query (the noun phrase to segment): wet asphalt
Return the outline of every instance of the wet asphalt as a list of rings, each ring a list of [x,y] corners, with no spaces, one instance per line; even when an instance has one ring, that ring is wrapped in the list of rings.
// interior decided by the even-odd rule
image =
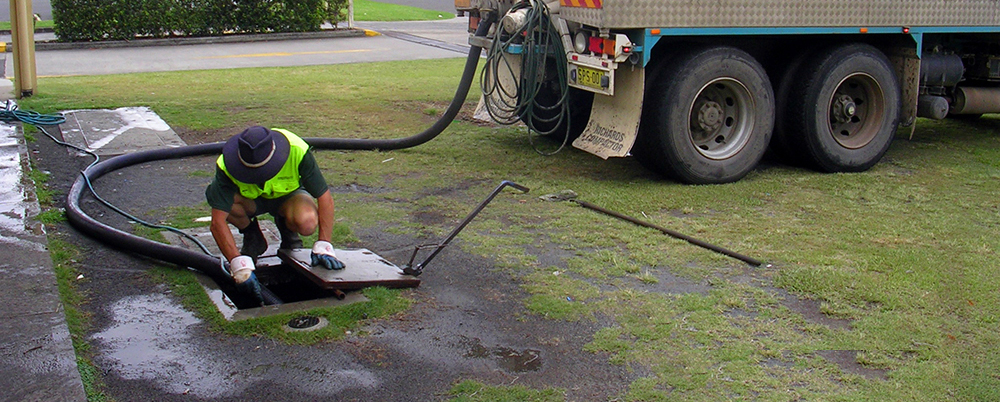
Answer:
[[[526,296],[508,274],[493,269],[496,261],[462,252],[456,245],[441,253],[422,277],[421,287],[405,292],[413,307],[397,316],[365,322],[360,334],[348,334],[344,339],[310,346],[286,345],[261,337],[237,337],[220,334],[184,307],[166,284],[154,282],[146,271],[159,262],[104,245],[64,224],[57,224],[47,237],[66,241],[81,252],[76,259],[81,276],[75,284],[87,297],[80,307],[91,319],[83,338],[92,347],[88,355],[99,373],[105,394],[117,401],[161,400],[166,401],[423,401],[448,399],[447,391],[460,380],[474,380],[489,384],[565,389],[568,401],[614,400],[633,379],[649,374],[641,367],[610,365],[606,356],[583,351],[596,329],[609,323],[595,322],[577,323],[545,320],[527,313],[522,302]],[[112,202],[154,220],[165,206],[198,206],[203,202],[203,190],[209,179],[195,172],[211,171],[214,157],[143,164],[112,173],[96,183],[97,191]],[[26,146],[37,166],[49,173],[48,187],[63,195],[89,160],[43,138]],[[395,262],[405,261],[412,245],[438,240],[387,233],[378,228],[355,229],[362,245]],[[132,224],[86,197],[81,206],[92,216],[116,227],[129,228]],[[445,186],[427,193],[445,194],[462,190]],[[349,187],[333,187],[334,192],[364,191]],[[430,223],[450,229],[449,222]],[[56,207],[64,207],[64,200],[57,198]],[[532,249],[525,252],[543,254],[544,250]]]

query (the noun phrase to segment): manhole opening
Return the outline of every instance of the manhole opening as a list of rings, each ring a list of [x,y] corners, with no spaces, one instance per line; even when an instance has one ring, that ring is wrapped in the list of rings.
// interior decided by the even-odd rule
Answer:
[[[337,256],[348,268],[341,270],[331,270],[311,266],[311,249],[279,250],[277,246],[280,242],[277,229],[271,220],[262,220],[260,226],[270,246],[257,262],[255,274],[259,282],[281,301],[280,305],[271,305],[261,308],[259,300],[253,296],[240,293],[232,282],[218,283],[207,277],[199,277],[208,296],[228,320],[233,320],[279,314],[321,307],[346,304],[367,300],[358,290],[374,286],[393,288],[418,287],[420,279],[403,273],[402,269],[371,251],[363,248],[351,249],[336,249]],[[208,227],[199,227],[186,230],[187,234],[207,246],[211,255],[221,255]],[[196,244],[187,238],[170,232],[163,232],[170,243],[192,250],[196,249]],[[230,226],[237,244],[241,244],[242,237],[235,228]]]
[[[280,301],[279,305],[269,305],[261,309],[260,300],[253,295],[240,292],[233,283],[216,284],[223,295],[222,302],[230,308],[256,315],[266,314],[279,309],[285,312],[299,311],[315,307],[349,303],[348,296],[352,300],[364,299],[357,290],[373,286],[396,288],[417,287],[421,281],[417,278],[403,273],[400,268],[367,249],[337,249],[337,256],[347,267],[338,271],[311,266],[311,249],[294,249],[290,250],[279,250],[274,254],[269,254],[259,260],[254,274],[262,285]],[[348,291],[355,293],[349,296]]]
[[[285,304],[312,300],[332,298],[343,299],[345,294],[340,291],[322,289],[287,266],[281,265],[279,260],[274,262],[278,265],[259,265],[255,272],[259,281]],[[223,291],[239,310],[261,307],[257,301],[245,294],[241,293],[231,286],[225,285],[220,285]],[[269,262],[264,260],[265,264]]]

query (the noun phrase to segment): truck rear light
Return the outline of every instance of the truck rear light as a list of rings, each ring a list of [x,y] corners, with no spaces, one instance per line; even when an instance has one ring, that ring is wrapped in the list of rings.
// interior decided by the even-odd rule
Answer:
[[[589,40],[588,50],[596,55],[613,55],[615,51],[615,40],[611,39],[595,37],[590,37]]]
[[[588,49],[591,53],[598,54],[604,54],[604,46],[605,44],[604,39],[597,37],[591,37],[587,39],[589,43]]]
[[[577,53],[583,53],[588,49],[589,43],[587,34],[583,32],[577,32],[574,38],[574,48]]]
[[[614,56],[615,48],[615,40],[613,39],[606,39],[608,38],[604,39],[604,44],[603,48],[605,54],[610,54],[608,55]]]

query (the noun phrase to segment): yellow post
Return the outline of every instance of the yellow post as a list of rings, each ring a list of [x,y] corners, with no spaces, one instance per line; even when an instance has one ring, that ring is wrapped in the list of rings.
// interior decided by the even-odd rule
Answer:
[[[37,81],[35,65],[34,22],[30,0],[11,0],[10,5],[11,10],[10,14],[12,27],[12,47],[14,70],[15,95],[19,98],[32,95],[37,85]]]

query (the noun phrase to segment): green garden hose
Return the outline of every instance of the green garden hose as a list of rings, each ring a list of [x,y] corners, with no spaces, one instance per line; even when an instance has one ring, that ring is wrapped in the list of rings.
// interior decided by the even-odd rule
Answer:
[[[529,127],[529,137],[536,152],[545,155],[555,154],[565,147],[569,136],[563,136],[561,145],[554,151],[544,152],[534,144],[532,132],[540,136],[554,134],[564,129],[569,132],[570,127],[568,95],[569,89],[567,77],[568,63],[560,35],[551,21],[548,7],[540,1],[518,3],[510,11],[526,10],[524,25],[513,34],[503,35],[499,26],[480,78],[485,107],[492,119],[501,124],[513,124],[521,120]],[[516,87],[512,87],[500,78],[504,75],[519,77]],[[521,63],[515,67],[505,55],[521,53]],[[546,96],[551,89],[553,71],[555,75],[555,97]]]

